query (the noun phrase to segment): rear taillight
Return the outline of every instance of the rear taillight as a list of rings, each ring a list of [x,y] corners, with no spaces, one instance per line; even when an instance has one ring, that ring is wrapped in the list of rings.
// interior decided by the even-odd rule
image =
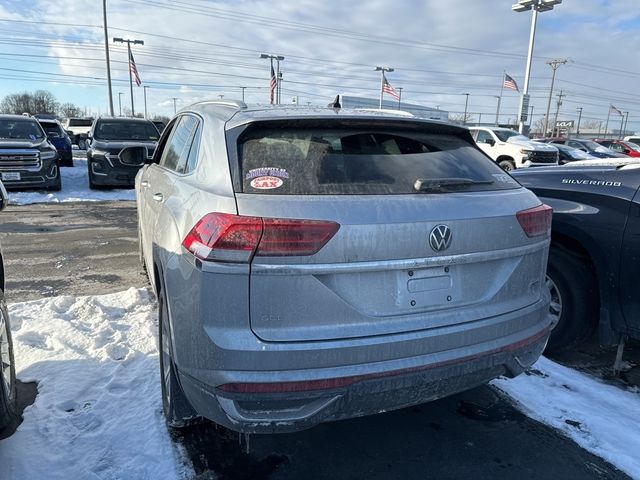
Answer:
[[[332,238],[339,228],[339,224],[327,221],[269,218],[242,216],[220,213],[211,213],[206,215],[195,225],[183,241],[183,246],[197,257],[203,260],[230,262],[249,262],[253,256],[306,256],[315,254]]]
[[[516,214],[517,219],[527,236],[532,237],[543,235],[550,235],[552,219],[552,208],[547,205],[543,204],[539,206],[521,211]]]

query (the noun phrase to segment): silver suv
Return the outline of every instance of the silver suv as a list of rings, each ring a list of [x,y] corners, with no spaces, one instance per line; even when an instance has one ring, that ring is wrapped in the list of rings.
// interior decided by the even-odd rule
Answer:
[[[159,302],[160,357],[164,411],[170,426],[180,427],[201,416],[238,431],[254,433],[288,432],[311,427],[321,422],[376,413],[429,401],[482,384],[500,375],[515,376],[535,362],[545,346],[551,327],[548,290],[544,284],[552,211],[478,150],[467,130],[452,125],[380,113],[351,110],[249,107],[240,102],[213,101],[196,104],[178,114],[164,130],[152,163],[140,170],[136,178],[141,254]]]

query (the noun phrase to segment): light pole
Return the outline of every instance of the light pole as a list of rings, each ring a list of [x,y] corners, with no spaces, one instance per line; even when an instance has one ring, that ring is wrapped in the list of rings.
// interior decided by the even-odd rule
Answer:
[[[172,97],[174,108],[174,116],[177,112],[177,108],[176,105],[177,97]]]
[[[130,90],[131,100],[131,116],[134,117],[135,115],[134,106],[134,102],[132,82],[132,68],[133,66],[131,48],[131,44],[144,45],[144,41],[140,40],[135,40],[125,39],[117,37],[113,39],[114,43],[126,43],[127,45],[128,58],[129,70]]]
[[[119,116],[122,117],[122,109],[121,98],[124,93],[122,92],[118,92],[118,96],[119,110]]]
[[[625,114],[621,114],[621,122],[620,129],[619,140],[622,140],[623,136],[623,130]]]
[[[379,109],[382,109],[383,99],[384,88],[385,76],[385,72],[393,72],[394,68],[387,67],[383,66],[376,66],[375,71],[380,71],[381,73],[380,88]]]
[[[245,99],[245,89],[248,88],[243,86],[241,87],[240,87],[242,91],[242,100],[244,103]]]
[[[518,3],[512,5],[512,10],[516,12],[522,12],[532,10],[532,16],[528,52],[523,93],[521,97],[519,112],[519,133],[523,134],[527,114],[529,99],[529,85],[532,59],[535,37],[536,25],[538,12],[545,12],[553,9],[555,5],[561,4],[562,0],[519,0]]]
[[[562,104],[562,98],[567,95],[563,93],[562,89],[558,95],[557,106],[557,108],[555,113],[555,117],[552,132],[554,132],[557,126],[559,111]],[[558,126],[558,136],[560,136],[560,129]]]
[[[579,116],[577,124],[576,133],[577,136],[581,135],[580,134],[580,126],[583,107],[579,107],[575,110],[579,111]]]
[[[467,112],[469,95],[471,95],[468,93],[461,94],[466,96],[465,102],[465,106],[463,120],[463,124],[466,124],[467,122]]]
[[[146,120],[148,116],[147,113],[147,93],[146,95],[147,88],[150,88],[146,85],[143,86],[144,102],[144,117]]]
[[[280,104],[280,84],[281,80],[280,67],[280,61],[284,61],[285,57],[280,55],[266,54],[261,54],[260,57],[262,59],[270,59],[272,65],[273,60],[276,60],[276,93],[275,97],[276,101],[276,104]]]
[[[551,100],[552,98],[555,79],[556,74],[556,70],[562,65],[567,63],[569,61],[566,59],[554,59],[554,60],[546,62],[549,66],[550,65],[553,71],[551,85],[548,99],[547,112],[545,119],[545,126],[544,124],[545,136],[548,126],[547,119],[548,119],[550,111]]]
[[[109,113],[113,118],[114,114],[113,99],[110,65],[109,49],[108,34],[107,21],[106,4],[106,0],[103,0],[103,23],[105,43],[105,51],[107,71],[108,92],[109,102]]]
[[[628,120],[629,112],[624,112],[625,116],[625,118],[623,130],[624,131],[621,137],[621,138],[624,137],[624,133],[626,133],[627,124]]]
[[[499,116],[501,100],[501,96],[495,96],[496,100],[497,98],[497,103],[496,116],[495,125],[498,126],[499,124]]]

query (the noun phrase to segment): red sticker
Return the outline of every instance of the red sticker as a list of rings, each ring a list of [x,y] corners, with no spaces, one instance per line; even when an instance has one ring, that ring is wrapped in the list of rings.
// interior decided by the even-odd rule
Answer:
[[[262,176],[253,179],[250,183],[251,187],[258,189],[273,189],[281,187],[284,181],[280,178],[272,176]]]

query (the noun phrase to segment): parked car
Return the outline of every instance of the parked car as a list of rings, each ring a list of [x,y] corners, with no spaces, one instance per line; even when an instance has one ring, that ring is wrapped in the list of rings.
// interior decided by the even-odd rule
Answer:
[[[55,147],[48,141],[44,131],[36,119],[30,116],[12,115],[0,115],[0,178],[7,189],[42,188],[50,190],[61,190],[61,181],[59,165],[59,156]]]
[[[580,161],[587,160],[598,160],[598,157],[595,157],[588,153],[582,150],[562,144],[558,144],[554,146],[558,149],[559,155],[559,164],[563,165],[570,162]]]
[[[135,178],[141,254],[159,303],[160,355],[164,412],[170,426],[181,427],[201,416],[238,431],[257,433],[285,432],[309,428],[321,422],[375,413],[430,401],[486,382],[499,375],[516,376],[533,363],[544,348],[551,326],[548,290],[543,286],[552,211],[478,150],[466,128],[401,115],[341,109],[249,108],[241,102],[215,101],[200,103],[182,111],[165,128],[152,164],[144,166]],[[122,153],[135,155],[135,147]]]
[[[499,166],[508,171],[518,168],[533,166],[558,165],[558,150],[552,146],[533,141],[527,137],[520,134],[512,129],[496,127],[470,127],[469,129],[478,147],[496,162]]]
[[[166,125],[165,126],[165,122],[161,121],[155,121],[154,119],[153,123],[156,127],[159,133],[162,133]]]
[[[13,350],[9,316],[4,295],[5,283],[3,262],[1,251],[0,254],[0,431],[13,423],[17,416],[16,409],[16,383],[14,357]],[[4,209],[8,202],[7,192],[0,181],[0,210]]]
[[[153,156],[159,136],[157,129],[151,121],[138,118],[110,117],[100,117],[95,122],[89,134],[89,146],[87,150],[87,160],[89,184],[90,188],[95,188],[108,186],[133,187],[136,174],[140,167]],[[119,154],[124,148],[131,146],[140,146],[146,148],[146,154],[136,158],[130,157],[124,158]]]
[[[551,335],[547,349],[554,351],[569,347],[593,333],[597,327],[602,344],[616,343],[620,335],[640,339],[640,292],[637,287],[640,280],[640,221],[640,164],[637,160],[612,158],[591,163],[582,161],[555,168],[536,169],[513,173],[516,179],[554,209],[547,283],[551,292],[551,312],[559,320]]]
[[[93,118],[65,118],[62,123],[63,127],[70,137],[72,143],[77,145],[81,149],[86,149],[86,140],[93,124]]]
[[[597,143],[606,147],[613,151],[626,155],[630,157],[640,157],[640,146],[632,142],[627,141],[613,140],[597,140]]]
[[[563,144],[583,151],[597,158],[615,158],[626,157],[628,156],[609,149],[606,147],[592,140],[569,138],[559,138],[551,140],[553,144]]]
[[[69,167],[73,167],[72,146],[72,142],[60,123],[55,119],[45,119],[36,117],[45,132],[49,141],[57,150],[59,158],[59,166]]]
[[[630,136],[627,136],[622,139],[626,142],[631,142],[640,145],[640,135],[634,135]]]

